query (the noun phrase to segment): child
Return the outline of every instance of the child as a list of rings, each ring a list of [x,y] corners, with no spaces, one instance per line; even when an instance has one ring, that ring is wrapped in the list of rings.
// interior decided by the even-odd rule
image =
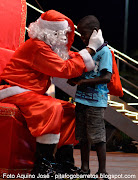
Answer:
[[[76,139],[80,141],[81,151],[81,173],[88,174],[90,173],[89,166],[89,155],[92,142],[95,144],[99,164],[99,168],[97,173],[100,177],[100,173],[107,174],[106,169],[106,136],[104,120],[104,113],[107,106],[107,92],[108,94],[107,84],[110,80],[112,72],[112,56],[110,51],[105,43],[99,48],[98,48],[96,52],[92,57],[95,62],[95,67],[92,71],[84,73],[81,77],[69,80],[69,83],[79,84],[78,85],[75,99],[76,103]],[[100,24],[98,20],[95,16],[89,15],[80,20],[78,26],[78,30],[81,35],[81,39],[87,46],[89,43],[89,39],[92,33],[93,32],[97,33],[100,28]]]

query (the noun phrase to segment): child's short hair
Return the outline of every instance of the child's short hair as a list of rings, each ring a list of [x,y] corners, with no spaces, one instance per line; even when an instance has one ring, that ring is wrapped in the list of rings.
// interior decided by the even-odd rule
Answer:
[[[86,16],[79,21],[78,25],[77,29],[78,27],[78,31],[80,29],[85,29],[92,30],[93,32],[94,29],[99,30],[100,28],[100,23],[98,19],[94,16],[93,15],[90,15]]]

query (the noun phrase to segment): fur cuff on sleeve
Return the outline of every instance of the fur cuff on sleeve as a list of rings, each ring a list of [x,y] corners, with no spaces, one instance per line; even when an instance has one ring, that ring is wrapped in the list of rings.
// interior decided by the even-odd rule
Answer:
[[[95,65],[94,61],[89,53],[86,49],[82,49],[84,50],[79,51],[79,53],[83,59],[84,62],[87,70],[88,72],[92,70],[94,70],[95,66]]]
[[[36,137],[36,142],[38,142],[44,144],[57,144],[59,141],[60,137],[60,133],[58,134],[45,134],[41,136]]]

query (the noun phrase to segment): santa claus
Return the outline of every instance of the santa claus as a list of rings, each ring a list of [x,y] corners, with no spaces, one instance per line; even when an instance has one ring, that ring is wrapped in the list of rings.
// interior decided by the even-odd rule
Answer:
[[[2,82],[3,83],[0,87],[0,101],[4,103],[11,103],[16,105],[21,111],[26,121],[31,134],[36,138],[36,159],[33,171],[36,175],[40,173],[43,174],[56,172],[57,166],[52,163],[56,161],[55,160],[53,155],[56,147],[61,148],[56,159],[60,159],[58,156],[62,157],[62,164],[67,163],[69,157],[66,153],[72,152],[72,147],[68,145],[77,144],[74,133],[75,131],[75,120],[74,105],[51,97],[51,96],[44,95],[51,83],[51,77],[72,78],[79,76],[85,71],[91,71],[94,67],[94,63],[91,54],[99,47],[103,44],[103,40],[100,30],[96,35],[92,35],[90,38],[88,47],[82,50],[78,53],[74,53],[69,51],[74,40],[74,24],[68,17],[54,10],[49,10],[41,15],[41,17],[35,22],[30,24],[29,29],[29,35],[30,39],[25,42],[22,46],[17,49],[1,76]],[[70,148],[66,152],[62,149],[67,149]]]

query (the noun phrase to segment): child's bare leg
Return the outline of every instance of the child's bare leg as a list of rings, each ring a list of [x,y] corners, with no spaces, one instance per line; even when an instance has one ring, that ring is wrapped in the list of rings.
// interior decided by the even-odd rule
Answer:
[[[86,141],[85,142],[81,142],[81,168],[84,172],[88,172],[89,170],[89,157],[91,145],[90,142]]]
[[[102,143],[97,143],[96,145],[96,149],[99,165],[99,167],[98,172],[101,173],[106,173],[106,143],[104,142],[100,142]]]

